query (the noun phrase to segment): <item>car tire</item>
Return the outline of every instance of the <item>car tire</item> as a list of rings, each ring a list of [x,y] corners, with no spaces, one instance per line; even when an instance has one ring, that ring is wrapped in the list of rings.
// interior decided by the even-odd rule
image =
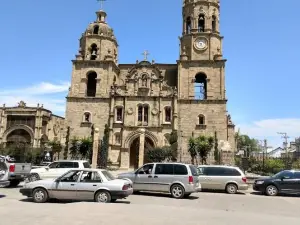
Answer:
[[[238,190],[238,188],[236,184],[230,184],[232,183],[226,185],[226,192],[229,194],[236,194]]]
[[[110,193],[108,191],[100,190],[102,191],[98,191],[95,196],[95,201],[99,203],[110,203],[112,201]]]
[[[277,187],[273,185],[268,185],[270,186],[267,186],[265,190],[265,194],[268,196],[274,196],[278,195],[278,188]]]
[[[172,197],[178,199],[182,199],[184,197],[185,193],[185,191],[182,185],[177,184],[173,184],[175,185],[172,185],[170,190]]]
[[[37,188],[33,190],[33,196],[32,194],[33,200],[36,203],[45,203],[48,199],[48,192],[43,188]]]
[[[34,173],[30,175],[29,180],[31,182],[35,181],[40,180],[40,178],[38,174],[36,173]]]

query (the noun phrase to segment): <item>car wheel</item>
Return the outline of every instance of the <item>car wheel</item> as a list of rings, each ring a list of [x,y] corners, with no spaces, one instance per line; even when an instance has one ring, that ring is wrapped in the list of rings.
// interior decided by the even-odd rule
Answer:
[[[45,203],[48,199],[48,194],[46,190],[42,188],[36,188],[35,190],[34,188],[33,194],[33,198],[34,202],[39,203]]]
[[[238,189],[237,185],[235,184],[228,184],[226,187],[226,192],[229,194],[236,194]]]
[[[181,185],[177,184],[176,184],[172,186],[171,189],[171,194],[173,198],[179,199],[183,198],[185,194],[185,190],[184,189]]]
[[[35,181],[40,180],[40,178],[38,174],[31,174],[29,178],[30,182],[34,182]]]
[[[268,187],[267,185],[265,192],[267,196],[276,196],[278,193],[278,188],[277,187],[273,185],[269,185]]]
[[[96,202],[103,203],[107,203],[111,202],[111,196],[109,192],[107,191],[99,191],[96,193],[95,200]]]

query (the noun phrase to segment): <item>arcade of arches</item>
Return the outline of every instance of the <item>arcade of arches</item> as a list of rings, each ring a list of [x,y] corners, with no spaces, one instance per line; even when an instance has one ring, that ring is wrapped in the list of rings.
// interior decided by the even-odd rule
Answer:
[[[136,169],[142,166],[143,164],[148,163],[147,156],[146,158],[146,153],[149,149],[154,147],[154,143],[153,142],[150,138],[146,137],[141,137],[142,135],[141,136],[134,139],[130,146],[130,155],[129,164],[130,168],[132,168]]]
[[[16,129],[9,133],[6,138],[6,145],[9,146],[14,144],[21,143],[27,145],[31,145],[32,143],[31,136],[26,130],[22,129]]]

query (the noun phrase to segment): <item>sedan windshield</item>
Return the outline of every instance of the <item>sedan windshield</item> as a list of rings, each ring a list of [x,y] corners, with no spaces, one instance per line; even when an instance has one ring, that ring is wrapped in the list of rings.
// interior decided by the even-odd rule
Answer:
[[[102,173],[108,181],[113,180],[116,178],[108,171],[104,170],[103,169]]]

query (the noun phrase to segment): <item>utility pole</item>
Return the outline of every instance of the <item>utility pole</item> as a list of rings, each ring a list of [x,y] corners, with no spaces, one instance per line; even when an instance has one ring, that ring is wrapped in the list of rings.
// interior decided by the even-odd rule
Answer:
[[[282,135],[283,140],[284,138],[284,142],[286,157],[286,170],[288,167],[288,157],[289,159],[288,154],[288,141],[289,135],[288,137],[286,132],[276,132],[281,135]]]

